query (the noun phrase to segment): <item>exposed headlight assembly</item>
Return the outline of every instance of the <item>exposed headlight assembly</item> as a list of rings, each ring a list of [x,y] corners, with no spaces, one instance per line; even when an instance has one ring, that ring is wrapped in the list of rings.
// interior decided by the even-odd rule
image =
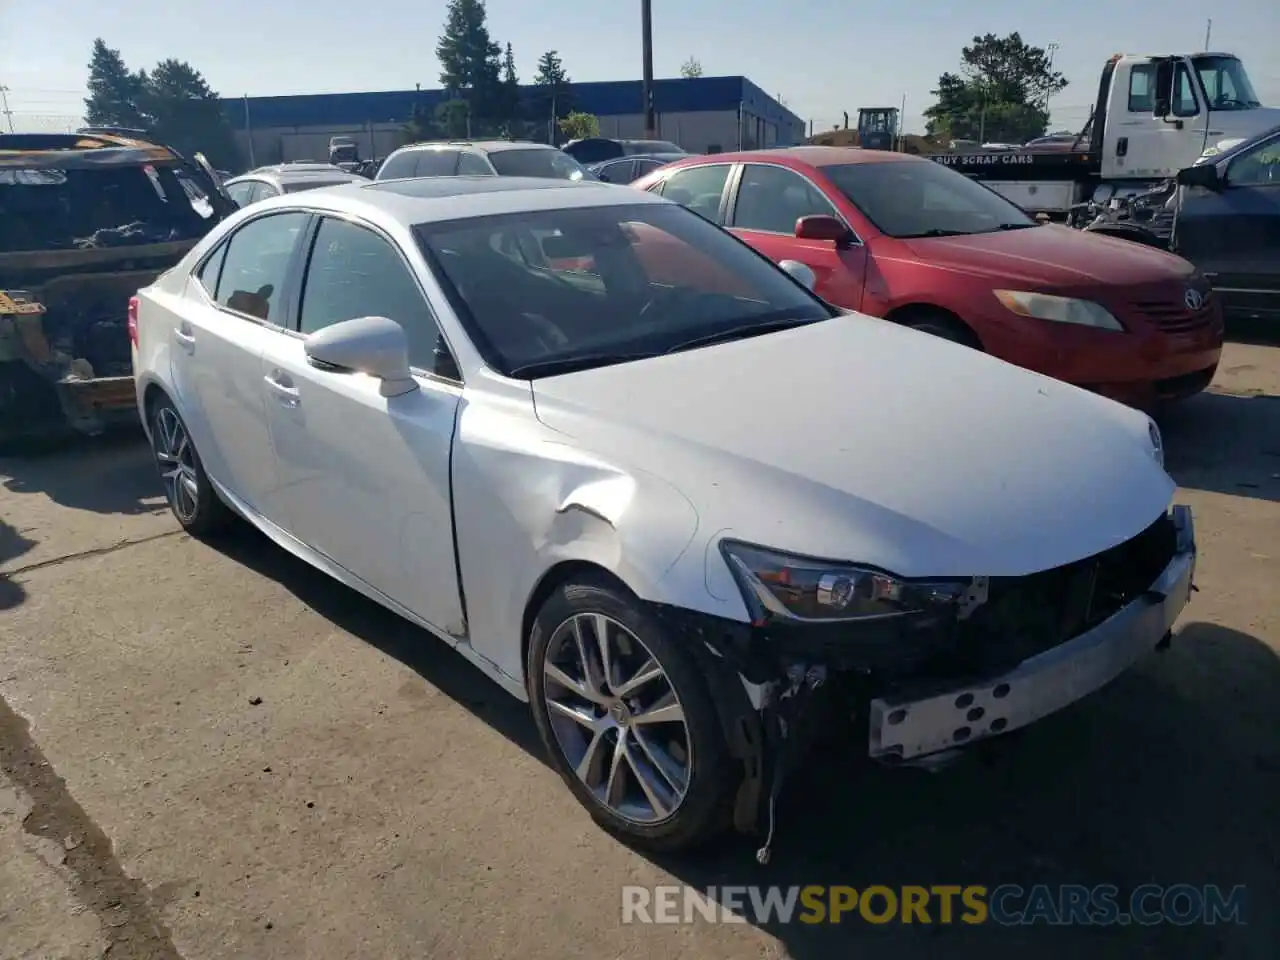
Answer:
[[[1048,321],[1065,323],[1105,330],[1124,332],[1124,328],[1110,312],[1100,305],[1092,301],[1024,291],[1004,290],[994,290],[994,294],[1007,309],[1020,316]]]
[[[753,619],[758,622],[774,616],[787,621],[828,623],[899,617],[914,613],[939,613],[963,599],[972,587],[972,580],[907,581],[876,569],[783,553],[731,540],[721,541],[721,550],[742,592]]]

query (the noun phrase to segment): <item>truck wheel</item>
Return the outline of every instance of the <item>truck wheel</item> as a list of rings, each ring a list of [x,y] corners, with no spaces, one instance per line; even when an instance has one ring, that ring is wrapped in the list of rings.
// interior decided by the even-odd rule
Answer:
[[[226,527],[234,515],[221,500],[211,484],[184,422],[171,400],[163,396],[152,405],[149,420],[152,448],[165,490],[165,494],[174,516],[185,530],[194,536],[205,537],[217,533]]]
[[[638,847],[667,852],[694,846],[720,833],[729,822],[731,801],[738,780],[708,687],[689,654],[660,627],[633,596],[602,578],[584,578],[556,588],[539,612],[531,632],[527,665],[527,682],[534,719],[551,760],[572,793],[604,829]]]

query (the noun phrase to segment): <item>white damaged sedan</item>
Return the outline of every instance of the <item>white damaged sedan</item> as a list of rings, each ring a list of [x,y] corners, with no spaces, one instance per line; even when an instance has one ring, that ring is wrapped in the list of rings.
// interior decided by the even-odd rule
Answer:
[[[194,535],[213,535],[237,514],[303,560],[420,625],[529,705],[553,763],[577,798],[604,827],[640,845],[673,850],[732,825],[753,831],[766,822],[782,776],[822,717],[848,717],[872,758],[933,765],[967,745],[1022,727],[1087,695],[1165,642],[1192,589],[1196,553],[1189,509],[1174,506],[1158,430],[1145,414],[937,338],[829,307],[808,291],[802,266],[790,275],[697,214],[654,196],[591,183],[467,177],[377,182],[316,191],[260,202],[219,225],[179,264],[131,302],[130,327],[139,406],[175,516]]]

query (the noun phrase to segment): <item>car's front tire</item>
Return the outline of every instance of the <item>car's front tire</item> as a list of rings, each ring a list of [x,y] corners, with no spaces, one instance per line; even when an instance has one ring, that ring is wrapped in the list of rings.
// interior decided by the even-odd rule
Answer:
[[[206,537],[224,530],[233,517],[229,508],[222,502],[211,483],[181,415],[168,397],[161,397],[152,404],[148,415],[152,449],[171,510],[182,527],[193,536]]]
[[[531,633],[527,666],[528,688],[535,721],[554,766],[575,796],[603,828],[634,845],[656,851],[671,851],[696,845],[718,835],[729,821],[731,799],[739,781],[707,683],[689,652],[669,636],[633,595],[602,578],[584,578],[556,588],[538,613]]]

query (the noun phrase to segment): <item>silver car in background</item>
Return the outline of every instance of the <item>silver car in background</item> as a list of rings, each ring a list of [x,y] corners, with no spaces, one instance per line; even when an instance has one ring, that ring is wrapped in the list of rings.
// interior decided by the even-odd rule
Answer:
[[[223,184],[227,192],[240,208],[265,199],[312,189],[355,182],[367,182],[367,178],[343,170],[335,165],[316,163],[287,163],[260,167],[239,176],[225,180]]]

